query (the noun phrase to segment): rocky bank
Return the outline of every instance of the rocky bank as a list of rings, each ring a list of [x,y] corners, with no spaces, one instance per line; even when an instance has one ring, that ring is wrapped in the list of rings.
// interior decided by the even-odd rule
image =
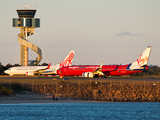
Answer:
[[[33,84],[24,84],[22,89],[25,91],[31,91],[40,93],[44,93],[50,95],[54,93],[55,95],[60,97],[62,99],[67,99],[86,100],[92,100],[103,101],[122,102],[160,102],[160,86],[156,84],[132,84],[128,83],[116,84],[102,83],[98,82],[84,83],[80,83],[74,84],[76,83],[60,82],[62,83],[50,84],[45,84],[47,83],[35,85]]]

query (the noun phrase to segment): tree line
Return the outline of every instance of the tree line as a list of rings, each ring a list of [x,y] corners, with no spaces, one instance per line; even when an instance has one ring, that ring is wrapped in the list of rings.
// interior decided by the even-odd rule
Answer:
[[[150,75],[159,75],[160,73],[160,67],[158,66],[152,66],[147,69],[149,70],[146,70],[140,73],[137,73],[130,76],[137,76]],[[0,63],[0,75],[7,75],[3,72],[6,70],[11,67],[17,66],[21,66],[18,64],[11,65],[9,62],[6,66],[5,64],[5,66],[1,64],[1,61]],[[39,66],[47,66],[50,64],[44,63],[40,64],[37,65]]]
[[[130,75],[131,76],[138,76],[151,75],[160,75],[160,67],[156,65],[154,66],[150,66],[148,69],[148,70],[143,71],[143,72]]]

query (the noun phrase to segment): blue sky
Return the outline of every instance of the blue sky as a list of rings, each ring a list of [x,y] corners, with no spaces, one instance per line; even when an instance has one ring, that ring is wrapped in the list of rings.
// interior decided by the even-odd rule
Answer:
[[[151,57],[150,55],[149,64],[156,65],[160,66],[160,1],[158,0],[89,0],[20,0],[0,0],[0,16],[1,14],[0,23],[0,62],[4,65],[11,63],[11,64],[20,63],[19,60],[19,46],[20,46],[17,40],[17,36],[21,29],[12,27],[12,18],[18,18],[16,11],[17,8],[21,8],[21,5],[32,5],[32,9],[36,7],[37,11],[35,17],[36,18],[40,18],[40,28],[36,28],[34,34],[30,37],[29,41],[34,44],[42,48],[43,53],[43,58],[41,63],[45,62],[49,63],[56,64],[62,61],[71,50],[75,50],[75,56],[72,64],[100,64],[103,60],[104,64],[127,64],[136,61],[137,59],[147,46],[152,46]],[[33,59],[37,57],[37,56],[34,52],[30,50],[29,55],[29,59]]]

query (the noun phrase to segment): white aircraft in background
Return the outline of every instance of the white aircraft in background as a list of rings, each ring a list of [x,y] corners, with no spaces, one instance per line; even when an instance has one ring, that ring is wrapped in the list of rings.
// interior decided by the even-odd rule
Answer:
[[[5,73],[11,75],[9,76],[18,75],[24,75],[28,76],[32,75],[32,76],[37,73],[40,74],[57,74],[56,72],[59,68],[64,66],[68,66],[72,65],[72,61],[74,56],[74,52],[76,51],[71,51],[64,60],[60,63],[56,65],[51,66],[51,62],[48,66],[22,66],[12,67],[8,69],[5,71],[4,71]]]

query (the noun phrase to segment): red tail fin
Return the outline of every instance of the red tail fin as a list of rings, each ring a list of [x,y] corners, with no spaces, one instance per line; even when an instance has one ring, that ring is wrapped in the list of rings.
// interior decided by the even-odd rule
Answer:
[[[60,63],[60,67],[67,66],[68,66],[72,65],[72,61],[74,56],[74,52],[76,51],[71,51],[65,59]]]

